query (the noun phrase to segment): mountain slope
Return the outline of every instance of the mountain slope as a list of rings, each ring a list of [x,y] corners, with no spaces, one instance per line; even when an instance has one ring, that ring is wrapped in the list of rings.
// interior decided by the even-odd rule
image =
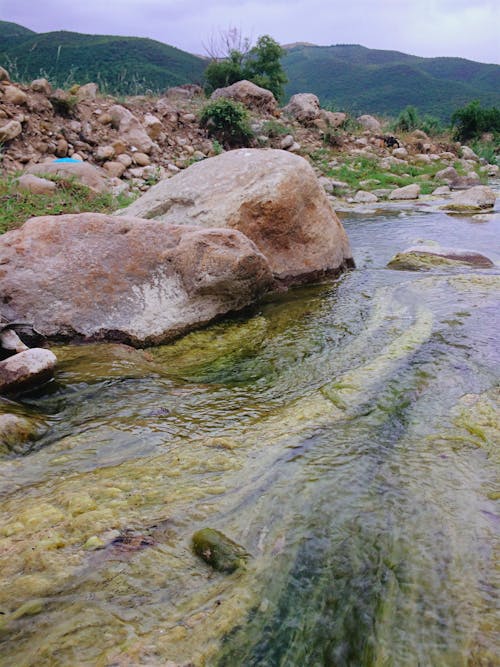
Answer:
[[[475,62],[460,58],[423,58],[395,51],[370,49],[359,45],[318,46],[302,43],[287,46],[283,64],[289,80],[286,90],[287,97],[298,92],[312,92],[318,95],[323,105],[330,104],[336,108],[354,113],[370,113],[395,116],[408,105],[416,106],[421,114],[428,113],[447,121],[455,110],[478,98],[484,106],[500,106],[500,66]],[[64,31],[39,34],[16,24],[0,21],[0,64],[9,70],[14,79],[26,81],[45,75],[55,85],[67,87],[73,83],[97,82],[102,91],[117,94],[137,94],[161,91],[168,87],[185,83],[202,83],[207,60],[154,40],[143,38],[84,34]]]
[[[406,105],[414,105],[423,113],[429,113],[448,120],[454,110],[477,98],[486,106],[500,106],[500,66],[480,63],[458,58],[423,58],[394,51],[376,50],[357,45],[315,46],[296,45],[288,49],[283,64],[289,80],[286,90],[287,95],[305,91],[317,94],[323,104],[329,103],[338,108],[360,113],[365,112],[392,115],[397,115]]]
[[[120,94],[139,94],[150,90],[154,92],[176,85],[201,82],[206,63],[203,59],[157,41],[143,38],[83,34],[63,31],[46,33],[19,32],[17,36],[5,33],[4,24],[0,24],[0,65],[10,69],[14,66],[19,79],[28,80],[44,75],[58,86],[66,86],[75,83],[97,82],[103,90]]]

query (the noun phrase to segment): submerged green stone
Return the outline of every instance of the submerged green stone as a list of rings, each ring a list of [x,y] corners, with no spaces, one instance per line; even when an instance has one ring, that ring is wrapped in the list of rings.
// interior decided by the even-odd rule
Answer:
[[[237,569],[244,566],[249,556],[245,549],[216,529],[205,528],[198,531],[194,534],[192,539],[194,552],[207,563],[217,571],[231,573]]]

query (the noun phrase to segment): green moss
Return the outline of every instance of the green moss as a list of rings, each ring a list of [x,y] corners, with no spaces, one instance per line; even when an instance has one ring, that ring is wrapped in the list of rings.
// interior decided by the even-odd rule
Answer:
[[[239,545],[217,530],[209,528],[205,528],[198,531],[194,534],[192,539],[194,552],[207,563],[217,571],[231,573],[244,566],[250,555]]]

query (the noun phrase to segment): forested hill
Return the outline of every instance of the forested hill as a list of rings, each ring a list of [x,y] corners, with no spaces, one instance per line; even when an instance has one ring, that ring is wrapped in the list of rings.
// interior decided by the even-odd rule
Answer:
[[[369,49],[358,45],[315,46],[310,44],[297,44],[287,47],[283,64],[289,80],[286,90],[287,97],[298,92],[314,92],[325,106],[329,103],[336,108],[354,113],[371,113],[394,116],[408,105],[416,106],[421,114],[428,113],[446,121],[456,109],[476,99],[486,106],[500,106],[500,66],[480,63],[459,58],[424,58],[393,51]],[[206,60],[163,43],[145,38],[82,34],[69,32],[36,33],[18,24],[0,21],[0,65],[6,68],[14,79],[25,81],[44,76],[57,86],[68,87],[74,83],[97,82],[102,91],[117,94],[140,94],[148,91],[159,92],[168,87],[185,83],[202,83]]]
[[[448,119],[455,109],[477,99],[487,106],[500,106],[500,66],[451,57],[424,58],[393,51],[369,49],[359,45],[314,46],[297,44],[289,47],[283,62],[289,81],[286,91],[288,96],[298,92],[314,92],[324,104],[329,103],[341,110],[363,113],[368,112],[395,116],[407,105],[415,105],[421,112],[434,115],[442,119]]]
[[[44,33],[35,33],[13,23],[0,22],[0,65],[8,69],[13,77],[19,80],[28,80],[42,76],[49,78],[52,83],[62,87],[76,83],[97,82],[102,90],[117,94],[139,94],[147,91],[158,92],[168,87],[188,83],[201,83],[206,63],[204,59],[154,40],[143,38],[84,34],[64,31]]]

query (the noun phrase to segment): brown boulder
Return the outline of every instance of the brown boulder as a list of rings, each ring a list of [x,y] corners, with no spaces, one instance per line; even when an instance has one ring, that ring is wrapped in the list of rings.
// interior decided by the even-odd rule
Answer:
[[[48,96],[52,93],[52,89],[51,85],[46,78],[41,78],[31,81],[30,87],[33,91],[37,92],[42,93]]]
[[[263,113],[275,114],[278,106],[275,97],[269,90],[262,88],[247,80],[243,80],[226,87],[217,89],[212,93],[211,98],[214,100],[222,98],[230,99],[241,103],[249,109]]]
[[[137,346],[165,341],[208,322],[218,316],[247,306],[272,286],[272,275],[266,260],[253,243],[238,231],[226,229],[205,229],[90,213],[74,215],[48,216],[31,219],[20,228],[0,236],[0,290],[4,301],[0,313],[9,321],[27,319],[40,334],[51,338],[125,341]]]
[[[27,103],[28,97],[26,93],[20,89],[13,85],[8,85],[4,90],[3,97],[3,101],[16,105],[24,105]]]
[[[138,150],[145,153],[149,153],[153,147],[153,142],[140,122],[128,109],[120,105],[113,105],[109,110],[112,120],[112,124],[120,133],[123,139],[129,146],[133,146]]]
[[[334,275],[353,265],[352,254],[347,236],[313,170],[306,160],[287,151],[266,149],[240,149],[201,161],[169,179],[162,180],[131,205],[116,214],[161,220],[177,224],[194,224],[204,227],[228,227],[240,231],[253,241],[267,259],[276,278],[285,284],[306,282],[329,275]]]

